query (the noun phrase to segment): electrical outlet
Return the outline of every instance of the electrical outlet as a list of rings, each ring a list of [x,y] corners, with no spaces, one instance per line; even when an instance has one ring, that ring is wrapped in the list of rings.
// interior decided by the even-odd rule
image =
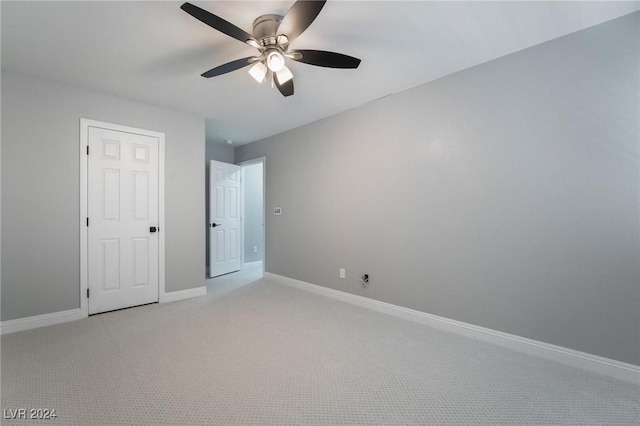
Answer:
[[[369,284],[369,275],[367,274],[363,274],[360,280],[362,287],[367,288]]]
[[[339,271],[339,276],[341,279],[345,279],[346,277],[346,273],[345,268],[340,268]]]
[[[257,253],[258,252],[258,248],[259,247],[255,246],[253,248],[253,253]]]

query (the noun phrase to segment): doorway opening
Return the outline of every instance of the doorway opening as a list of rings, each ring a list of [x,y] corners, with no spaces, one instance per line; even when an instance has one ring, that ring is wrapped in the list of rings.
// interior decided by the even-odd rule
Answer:
[[[266,161],[264,157],[234,165],[223,163],[217,163],[211,160],[210,173],[210,185],[209,189],[210,209],[214,213],[210,215],[209,234],[210,232],[209,247],[210,266],[205,283],[208,295],[221,296],[263,277],[265,268],[266,255],[265,244],[265,169]],[[222,192],[215,183],[215,174],[223,174],[216,172],[216,167],[230,168],[235,167],[239,169],[242,183],[238,189],[242,222],[240,232],[242,236],[238,245],[242,264],[233,271],[223,274],[215,274],[216,260],[222,247],[217,247],[216,240],[210,231],[220,229],[223,221],[215,217],[223,215],[215,212],[219,203],[216,202],[216,192]],[[216,223],[216,227],[212,228],[211,223]]]

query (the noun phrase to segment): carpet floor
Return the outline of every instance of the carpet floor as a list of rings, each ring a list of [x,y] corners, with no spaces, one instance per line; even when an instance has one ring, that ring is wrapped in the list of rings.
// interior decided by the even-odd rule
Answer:
[[[79,321],[1,336],[1,388],[2,424],[129,425],[507,425],[639,425],[640,421],[640,390],[637,386],[391,316],[260,279],[242,286],[227,285],[226,290],[203,297],[160,305],[156,304],[89,317]],[[16,409],[55,409],[56,418],[48,420],[7,420]]]

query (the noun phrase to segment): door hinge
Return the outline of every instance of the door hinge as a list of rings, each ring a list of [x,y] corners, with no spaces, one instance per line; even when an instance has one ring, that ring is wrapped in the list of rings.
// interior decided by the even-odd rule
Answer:
[[[86,154],[89,155],[89,147],[87,144],[86,150]]]
[[[87,216],[86,221],[86,225],[88,228],[89,224],[89,219]]]
[[[86,293],[86,297],[89,298],[89,290],[87,287]]]

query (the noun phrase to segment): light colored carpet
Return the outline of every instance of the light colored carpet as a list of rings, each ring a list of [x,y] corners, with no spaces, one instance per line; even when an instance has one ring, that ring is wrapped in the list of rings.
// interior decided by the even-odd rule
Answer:
[[[407,321],[261,279],[211,296],[160,305],[151,305],[91,317],[76,322],[2,336],[2,409],[56,408],[57,419],[44,421],[4,420],[2,424],[217,425],[403,425],[410,424],[433,425],[465,424],[492,425],[637,425],[640,421],[639,387]]]

